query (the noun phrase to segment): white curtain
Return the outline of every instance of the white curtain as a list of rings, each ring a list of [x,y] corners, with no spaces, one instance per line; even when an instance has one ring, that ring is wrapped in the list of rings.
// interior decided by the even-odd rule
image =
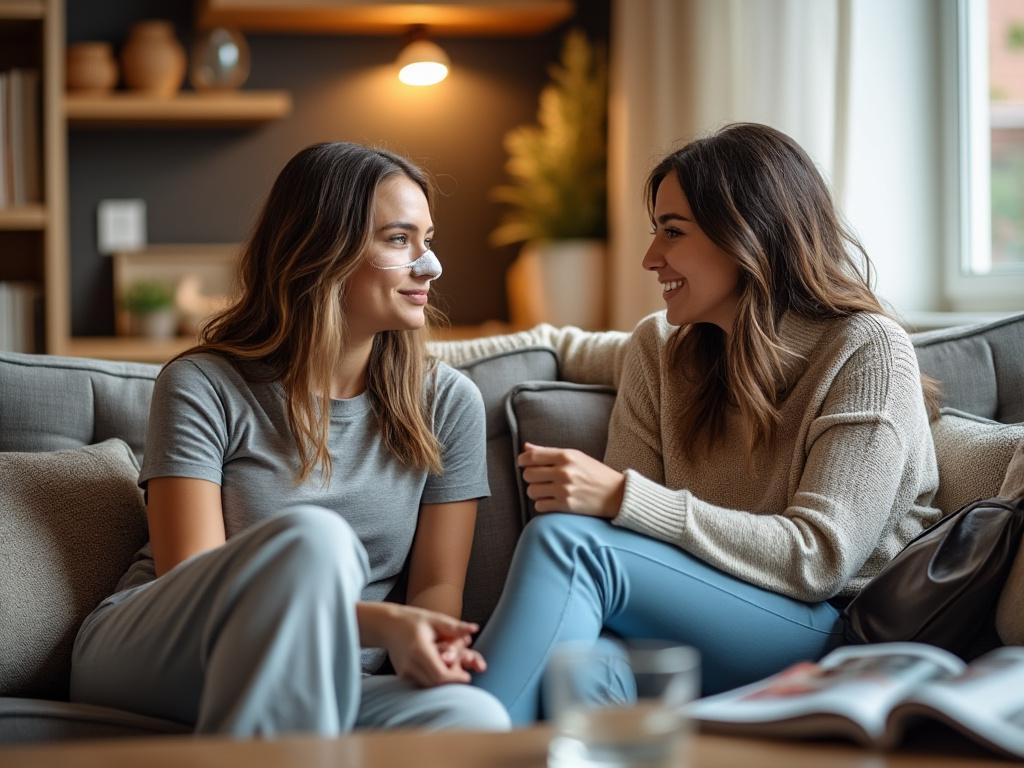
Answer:
[[[849,98],[850,0],[613,0],[609,130],[610,281],[609,326],[628,330],[645,315],[662,307],[657,281],[639,265],[651,235],[641,190],[647,173],[660,158],[690,140],[736,120],[767,123],[789,134],[809,152],[832,185],[838,202],[842,202],[846,170],[847,103]]]

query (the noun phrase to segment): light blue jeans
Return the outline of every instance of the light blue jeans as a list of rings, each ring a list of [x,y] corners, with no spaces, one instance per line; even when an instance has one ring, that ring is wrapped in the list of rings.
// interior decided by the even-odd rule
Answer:
[[[415,727],[505,730],[509,718],[495,698],[469,685],[450,685],[421,689],[392,675],[366,676],[361,673],[359,635],[355,609],[368,574],[367,554],[354,531],[338,514],[315,506],[292,508],[229,539],[224,545],[187,560],[154,581],[107,598],[84,622],[75,640],[71,676],[71,700],[118,708],[193,725],[197,733],[248,737],[303,733],[331,737],[358,728]]]
[[[704,695],[729,689],[774,673],[799,660],[816,659],[843,641],[840,611],[830,603],[807,604],[754,586],[720,571],[674,546],[616,526],[605,520],[570,514],[547,514],[531,520],[522,533],[501,599],[476,646],[488,662],[488,670],[475,678],[475,684],[494,695],[506,706],[516,726],[531,723],[540,716],[543,675],[553,647],[564,641],[593,641],[606,629],[622,637],[669,640],[693,646],[700,652]],[[614,700],[616,693],[610,690],[602,694]]]

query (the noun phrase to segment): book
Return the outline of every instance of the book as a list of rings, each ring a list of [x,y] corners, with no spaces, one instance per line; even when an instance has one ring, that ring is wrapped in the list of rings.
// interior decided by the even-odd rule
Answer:
[[[6,98],[7,114],[8,170],[8,204],[17,207],[41,201],[40,147],[39,92],[39,74],[37,70],[14,69],[7,72],[7,91]]]
[[[947,725],[986,747],[1018,759],[1024,758],[1024,646],[1000,647],[966,664],[952,653],[922,643],[884,643],[838,648],[816,663],[802,662],[761,681],[692,702],[689,712],[702,729],[713,732],[786,737],[844,737],[873,748],[892,749],[898,746],[909,728],[925,720]]]
[[[5,208],[13,205],[12,201],[10,160],[10,140],[8,134],[8,76],[6,72],[0,72],[0,208]]]

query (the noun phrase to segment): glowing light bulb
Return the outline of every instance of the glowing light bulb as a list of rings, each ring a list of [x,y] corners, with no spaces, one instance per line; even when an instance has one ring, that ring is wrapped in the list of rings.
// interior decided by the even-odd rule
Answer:
[[[396,62],[399,67],[399,80],[407,85],[418,86],[429,86],[440,82],[446,78],[449,70],[449,59],[446,53],[436,44],[424,39],[419,39],[412,42],[403,49]]]

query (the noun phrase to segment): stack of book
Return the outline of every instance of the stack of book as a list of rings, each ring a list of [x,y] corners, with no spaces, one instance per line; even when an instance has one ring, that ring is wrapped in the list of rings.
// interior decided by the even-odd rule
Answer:
[[[40,322],[40,299],[38,286],[28,282],[0,282],[0,351],[33,353],[37,351],[37,341]]]
[[[11,208],[42,202],[41,163],[40,145],[42,136],[40,76],[36,69],[12,69],[0,74],[0,208]]]

